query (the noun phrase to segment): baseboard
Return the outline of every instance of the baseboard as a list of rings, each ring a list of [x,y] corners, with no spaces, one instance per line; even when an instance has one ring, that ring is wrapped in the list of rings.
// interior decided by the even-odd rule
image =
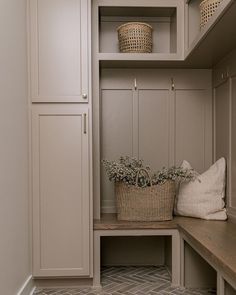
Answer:
[[[34,282],[32,276],[32,275],[28,277],[22,286],[19,290],[16,295],[33,295],[35,288]]]
[[[78,288],[82,286],[85,287],[92,286],[93,284],[93,279],[91,278],[34,278],[34,283],[37,289],[38,288]]]

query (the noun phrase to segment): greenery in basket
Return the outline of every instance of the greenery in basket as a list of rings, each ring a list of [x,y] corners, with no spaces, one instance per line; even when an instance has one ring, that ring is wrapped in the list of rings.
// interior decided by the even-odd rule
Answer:
[[[185,169],[181,167],[162,168],[161,170],[151,174],[149,166],[144,166],[143,161],[136,158],[125,156],[126,157],[121,156],[118,162],[114,161],[102,160],[104,167],[110,181],[119,182],[121,181],[129,185],[136,185],[136,183],[141,187],[146,187],[146,186],[162,184],[168,180],[178,181],[176,182],[189,181],[195,179],[197,175],[194,169]]]

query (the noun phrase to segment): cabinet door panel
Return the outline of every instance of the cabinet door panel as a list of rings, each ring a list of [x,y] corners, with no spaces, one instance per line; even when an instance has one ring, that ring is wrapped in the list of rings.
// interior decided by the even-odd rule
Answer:
[[[133,146],[132,142],[133,132],[133,118],[132,114],[133,100],[133,95],[131,90],[102,90],[101,114],[102,112],[101,131],[101,140],[102,144],[101,149],[101,159],[118,160],[121,155],[128,155],[132,156],[132,152]],[[111,210],[114,210],[114,184],[109,181],[107,175],[102,167],[102,183],[103,205],[105,207],[110,207]]]
[[[196,90],[176,90],[175,99],[175,106],[176,110],[175,121],[175,164],[179,166],[184,159],[190,162],[194,169],[195,169],[199,172],[203,172],[207,168],[212,158],[207,156],[208,150],[211,150],[211,139],[209,139],[209,134],[211,137],[211,111],[212,101],[208,91],[199,89],[200,90]]]
[[[212,100],[211,71],[206,70],[150,69],[104,69],[101,74],[101,97],[100,108],[101,130],[101,157],[115,160],[121,155],[131,155],[142,159],[155,170],[181,163],[186,158],[200,173],[208,168],[212,162]],[[114,186],[107,178],[102,168],[102,184],[101,191],[103,212],[111,213],[115,211]]]
[[[225,157],[227,160],[229,156],[229,83],[227,80],[226,82],[215,88],[214,98],[215,100],[215,132],[216,130],[215,137],[215,156],[216,160],[220,158],[221,157]]]
[[[170,148],[169,144],[170,128],[169,105],[169,90],[139,90],[138,98],[139,100],[139,116],[138,114],[139,122],[139,141],[138,145],[139,149],[139,158],[145,159],[145,162],[152,166],[151,168],[158,170],[165,166],[168,167],[170,163],[169,158],[169,154]]]
[[[33,236],[34,258],[34,276],[48,276],[89,275],[89,172],[88,168],[89,162],[88,155],[88,135],[84,134],[86,109],[82,110],[75,107],[55,106],[41,106],[33,109],[32,123],[33,131]]]
[[[236,76],[234,76],[231,83],[232,87],[232,98],[231,117],[231,165],[231,171],[230,175],[231,181],[230,179],[231,185],[230,202],[229,206],[233,208],[236,212],[236,181],[235,183],[236,175]]]
[[[66,102],[87,101],[82,98],[82,93],[88,94],[88,42],[87,38],[88,32],[88,1],[84,0],[31,0],[31,75],[31,93],[33,102],[59,102],[64,101]]]
[[[229,80],[225,81],[225,82],[214,88],[214,105],[215,111],[214,115],[215,143],[215,161],[223,156],[226,160],[227,164],[227,175],[229,175],[229,165],[230,161],[229,157],[230,157],[229,153],[230,149],[230,134],[229,130],[230,124],[230,93]],[[226,193],[226,197],[227,205],[230,206],[230,194],[229,187],[230,181],[228,176],[227,178]]]

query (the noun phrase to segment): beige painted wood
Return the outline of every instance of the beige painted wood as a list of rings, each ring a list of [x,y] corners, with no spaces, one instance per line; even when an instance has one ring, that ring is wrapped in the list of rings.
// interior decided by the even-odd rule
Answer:
[[[215,108],[215,143],[216,144],[215,149],[215,158],[218,159],[218,158],[224,156],[228,161],[229,157],[229,89],[229,82],[227,81],[215,88],[214,94]]]
[[[222,277],[229,282],[231,286],[236,287],[236,262],[235,249],[236,245],[235,232],[235,224],[230,222],[216,221],[209,221],[191,218],[179,218],[175,221],[177,221],[178,227],[181,235],[187,243],[211,265]]]
[[[133,145],[132,141],[133,133],[133,121],[132,112],[133,98],[133,94],[131,90],[109,90],[103,89],[101,95],[101,110],[102,114],[101,121],[101,140],[102,144],[101,149],[101,159],[118,160],[121,155],[132,155]],[[102,165],[101,170],[101,186],[103,197],[103,207],[105,207],[105,211],[115,212],[114,201],[114,184],[109,181],[104,169]]]
[[[180,261],[178,256],[180,249],[179,245],[180,239],[179,241],[178,231],[175,229],[164,228],[162,229],[155,229],[157,230],[149,229],[144,230],[140,229],[132,230],[128,229],[120,230],[122,229],[112,230],[107,229],[105,230],[95,230],[94,233],[94,275],[93,279],[95,287],[100,287],[101,263],[101,239],[102,237],[125,236],[133,237],[138,236],[170,236],[172,240],[172,286],[180,286]]]
[[[121,237],[110,237],[102,237],[101,260],[102,266],[130,266],[159,265],[165,265],[165,243],[164,245],[165,240],[164,237],[158,236],[151,236]]]
[[[202,0],[196,0],[194,1],[190,1],[190,2],[187,6],[186,4],[187,10],[186,18],[187,26],[187,33],[186,37],[187,41],[187,50],[196,37],[200,32],[200,14],[199,5],[201,1]]]
[[[180,165],[183,160],[184,159],[188,160],[197,171],[202,172],[211,164],[211,158],[206,154],[209,153],[206,149],[211,149],[212,145],[211,140],[211,123],[212,113],[211,108],[212,104],[212,100],[208,89],[196,89],[191,89],[176,90],[175,95],[175,145],[175,161],[176,165]]]
[[[171,165],[169,152],[171,147],[170,146],[170,106],[170,100],[169,89],[167,90],[158,89],[154,90],[150,89],[144,90],[140,89],[138,92],[138,135],[139,143],[138,141],[139,158],[144,159],[146,163],[150,164],[152,169],[158,170]]]
[[[63,289],[82,288],[84,288],[84,286],[92,286],[93,284],[93,279],[91,278],[83,278],[79,277],[81,278],[49,278],[51,279],[45,278],[34,278],[33,282],[34,282],[35,287],[38,289]],[[30,293],[26,294],[28,295]]]
[[[145,1],[127,1],[123,0],[109,1],[101,0],[94,2],[93,8],[94,15],[97,15],[99,10],[101,16],[100,21],[96,18],[94,25],[94,31],[97,31],[100,24],[100,30],[95,45],[98,50],[94,52],[100,60],[105,60],[111,62],[114,60],[134,60],[138,61],[143,60],[183,60],[184,54],[184,2],[176,0],[159,0],[155,1],[151,0]],[[118,18],[128,18],[129,21],[135,20],[142,21],[146,21],[152,23],[154,27],[154,42],[153,53],[149,54],[119,54],[118,49],[117,34],[115,29],[116,25],[115,22]],[[106,24],[103,19],[109,19],[113,23]],[[158,17],[163,19],[161,22],[153,19]],[[166,22],[165,17],[171,18],[172,19]],[[177,11],[174,15],[173,9]],[[128,20],[123,19],[123,23]],[[120,8],[125,6],[125,9]],[[104,53],[98,53],[99,51]]]
[[[215,160],[219,159],[220,157],[224,157],[227,162],[227,174],[229,177],[227,177],[226,192],[226,200],[228,204],[230,201],[230,188],[229,190],[230,183],[230,168],[229,170],[230,164],[230,129],[229,131],[230,125],[230,90],[229,81],[227,80],[214,89],[214,126],[215,132],[214,130],[215,140],[214,138],[215,143],[214,152]]]
[[[103,69],[101,73],[101,82],[99,119],[101,136],[100,141],[101,159],[118,160],[121,155],[130,155],[143,159],[145,163],[151,166],[152,170],[158,170],[165,166],[180,165],[184,159],[189,161],[197,171],[202,172],[212,164],[212,105],[211,70],[181,70],[127,69]],[[116,211],[115,207],[114,184],[110,183],[102,168],[101,204],[103,213],[112,213]],[[100,160],[96,164],[100,166]]]
[[[235,38],[228,38],[227,32],[231,36],[230,30],[233,29],[235,18],[234,19],[236,6],[234,1],[230,0],[224,0],[211,18],[201,31],[199,28],[200,21],[199,8],[200,0],[196,0],[194,1],[190,1],[189,4],[186,4],[186,18],[187,24],[187,49],[185,52],[185,58],[191,58],[188,60],[202,62],[206,65],[211,66],[218,62],[227,53],[234,48],[235,44]],[[224,46],[219,46],[219,39],[223,42]]]
[[[90,202],[89,179],[89,142],[88,107],[53,105],[32,106],[32,137],[33,193],[33,275],[36,277],[49,276],[89,276],[90,272],[89,266],[90,260]]]
[[[232,221],[235,220],[236,213],[235,190],[235,148],[236,144],[235,135],[235,119],[236,109],[235,105],[236,87],[236,51],[234,50],[229,54],[222,59],[215,67],[213,73],[213,81],[215,88],[215,96],[218,96],[218,99],[223,105],[216,104],[215,111],[216,136],[215,145],[216,145],[215,150],[220,149],[220,152],[225,154],[228,160],[227,171],[228,175],[227,180],[227,192],[228,200],[227,204],[228,214]],[[218,136],[218,142],[217,139],[217,133],[219,133]],[[219,125],[217,128],[217,124]]]
[[[88,35],[89,37],[89,1],[85,0],[30,0],[30,36],[31,74],[30,78],[31,88],[31,96],[32,102],[87,102],[89,97],[89,53],[90,51],[88,46],[89,42]]]
[[[146,17],[103,17],[100,26],[100,53],[119,53],[119,45],[118,38],[117,29],[121,24],[132,21],[145,22],[151,25],[153,29],[153,44],[152,53],[176,53],[176,47],[171,47],[170,41],[172,40],[176,42],[176,29],[174,32],[174,25],[171,32],[172,18],[168,17],[162,17],[156,18]]]
[[[231,77],[231,117],[230,115],[231,121],[231,128],[230,132],[231,142],[231,150],[230,157],[231,155],[230,168],[230,195],[229,206],[235,210],[236,212],[236,185],[235,181],[236,173],[236,76]]]
[[[217,276],[216,271],[187,243],[185,243],[185,247],[184,254],[185,255],[184,262],[184,286],[188,288],[216,288]]]
[[[225,282],[225,287],[224,294],[222,295],[226,294],[224,295],[235,295],[236,293],[236,289],[233,288],[229,283]]]
[[[217,272],[217,295],[225,295],[225,283],[224,279],[221,275],[220,272]]]

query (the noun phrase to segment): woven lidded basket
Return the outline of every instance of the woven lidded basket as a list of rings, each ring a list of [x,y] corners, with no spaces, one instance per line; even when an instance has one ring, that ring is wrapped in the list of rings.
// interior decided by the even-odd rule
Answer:
[[[152,51],[152,28],[149,24],[145,23],[137,22],[130,22],[120,26],[117,28],[119,43],[120,52],[125,53],[151,53]]]
[[[119,182],[115,184],[115,188],[117,205],[117,220],[140,221],[158,221],[173,220],[173,212],[175,193],[175,181],[167,180],[166,182],[160,185],[154,185],[142,188],[138,186],[136,181],[136,185],[128,185],[123,182]]]
[[[212,16],[218,7],[222,0],[205,0],[200,3],[200,28],[203,28],[205,26],[208,21]]]

